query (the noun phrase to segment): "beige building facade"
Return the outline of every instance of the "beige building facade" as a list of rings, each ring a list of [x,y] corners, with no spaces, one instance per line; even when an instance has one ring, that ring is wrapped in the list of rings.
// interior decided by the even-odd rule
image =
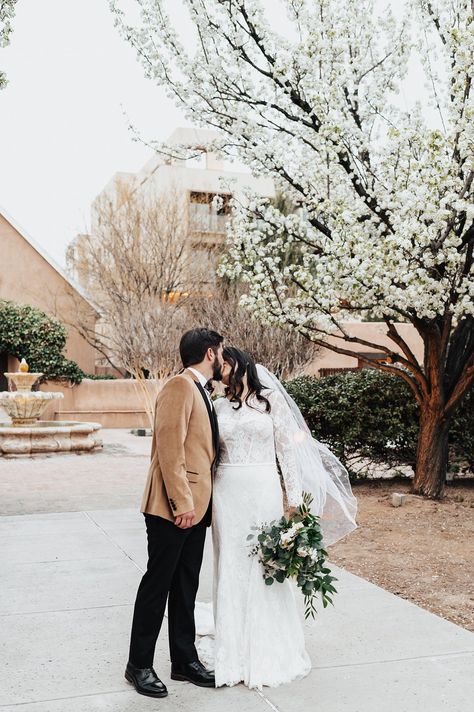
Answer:
[[[165,206],[171,201],[173,208],[172,220],[179,222],[180,227],[176,232],[178,241],[184,239],[186,255],[184,269],[177,266],[176,273],[182,270],[181,287],[166,293],[166,299],[178,297],[184,293],[212,295],[212,286],[215,281],[215,266],[225,239],[226,225],[231,213],[230,200],[234,198],[243,201],[247,191],[269,198],[274,197],[274,187],[270,179],[253,176],[244,166],[230,164],[220,156],[207,148],[219,136],[215,132],[201,129],[176,129],[166,142],[168,154],[155,153],[138,173],[117,172],[95,199],[91,207],[91,235],[77,235],[68,248],[66,258],[68,270],[74,279],[100,303],[107,294],[102,294],[95,265],[93,279],[88,271],[88,260],[86,255],[90,253],[90,243],[99,244],[105,231],[109,230],[110,212],[127,220],[138,206],[144,216],[148,207],[159,204],[160,198]],[[111,366],[104,356],[96,362],[96,373],[117,375],[122,373]],[[103,319],[98,321],[97,332],[106,344],[109,335],[109,327]],[[169,239],[168,234],[156,228],[156,240]],[[123,367],[113,359],[118,370]],[[127,212],[127,206],[132,206],[132,210]]]
[[[380,350],[375,345],[389,348],[396,354],[402,354],[401,350],[387,335],[387,325],[382,322],[370,322],[354,321],[343,324],[344,329],[349,335],[374,344],[373,348],[355,342],[347,344],[340,339],[329,337],[328,342],[360,354],[364,359],[337,353],[328,348],[321,348],[315,359],[306,370],[308,374],[318,376],[328,375],[349,369],[360,369],[370,367],[367,361],[387,361],[387,354]],[[400,335],[408,345],[419,362],[423,363],[423,341],[415,329],[410,323],[397,323],[396,328]]]
[[[214,258],[225,239],[226,224],[230,214],[229,201],[233,198],[244,201],[247,189],[263,197],[273,197],[275,193],[272,181],[267,178],[255,177],[243,166],[234,166],[215,153],[206,149],[207,145],[219,136],[215,132],[203,129],[178,128],[166,141],[170,155],[155,154],[138,173],[117,172],[96,198],[91,207],[91,233],[97,230],[101,203],[104,199],[112,201],[117,210],[121,209],[125,201],[135,195],[139,200],[156,201],[162,195],[172,195],[179,207],[180,217],[185,225],[190,247],[196,267],[209,264],[211,273]],[[81,253],[81,242],[88,236],[78,235],[69,246],[67,262],[68,269],[76,280],[85,286],[88,276],[77,270]],[[176,157],[184,153],[188,154],[188,158]]]
[[[63,393],[63,398],[51,401],[43,416],[44,420],[59,421],[99,422],[104,428],[150,428],[150,421],[145,408],[143,398],[137,386],[137,382],[132,379],[100,380],[84,379],[81,384],[71,387],[67,384],[56,382],[49,382],[40,386],[40,390],[58,392]],[[152,394],[156,389],[156,383],[148,382],[149,389]]]
[[[94,307],[82,290],[6,212],[0,209],[0,299],[13,301],[20,304],[33,306],[58,319],[67,327],[68,336],[64,355],[77,363],[85,373],[94,373],[97,354],[94,348],[82,337],[74,326],[78,309],[85,315],[92,328],[98,315]],[[1,363],[0,368],[1,373],[14,364],[13,359],[7,354],[0,354]]]

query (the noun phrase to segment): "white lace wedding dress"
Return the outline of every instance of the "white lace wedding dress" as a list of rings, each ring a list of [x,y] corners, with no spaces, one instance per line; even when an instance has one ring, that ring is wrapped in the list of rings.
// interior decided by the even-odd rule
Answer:
[[[271,404],[271,413],[265,413],[263,405],[253,398],[251,407],[244,403],[238,411],[225,397],[214,402],[219,422],[221,452],[213,490],[214,597],[215,644],[214,649],[214,666],[217,686],[232,685],[242,682],[249,687],[276,686],[304,676],[311,670],[311,664],[305,646],[302,622],[303,599],[290,581],[265,585],[262,567],[257,558],[249,556],[250,547],[247,537],[253,527],[281,517],[283,513],[283,494],[276,462],[277,458],[282,473],[288,504],[297,506],[301,499],[301,489],[298,483],[288,424],[291,414],[282,396],[276,390],[266,394]]]

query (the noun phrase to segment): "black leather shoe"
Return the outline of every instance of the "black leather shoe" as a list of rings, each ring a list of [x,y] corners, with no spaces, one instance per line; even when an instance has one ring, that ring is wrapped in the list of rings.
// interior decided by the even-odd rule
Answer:
[[[187,681],[202,687],[215,687],[215,679],[214,672],[206,670],[200,661],[198,660],[188,663],[172,663],[171,670],[171,679],[179,681]]]
[[[153,668],[138,668],[128,661],[124,677],[129,683],[133,685],[138,693],[146,696],[158,698],[167,696],[168,692],[166,687],[158,677]]]

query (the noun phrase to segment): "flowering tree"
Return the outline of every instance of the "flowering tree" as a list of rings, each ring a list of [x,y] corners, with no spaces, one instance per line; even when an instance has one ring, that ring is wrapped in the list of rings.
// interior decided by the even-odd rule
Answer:
[[[186,49],[167,14],[163,0],[136,0],[141,8],[141,24],[131,27],[116,0],[111,2],[123,34],[135,47],[149,77],[164,86],[194,121],[215,127],[221,132],[220,150],[237,155],[256,172],[273,176],[277,188],[300,206],[299,212],[288,215],[253,197],[237,208],[231,229],[231,256],[224,270],[249,281],[248,307],[268,322],[289,324],[315,342],[343,354],[354,355],[353,342],[386,353],[387,361],[376,366],[408,381],[420,406],[420,431],[413,491],[433,497],[441,495],[446,473],[449,427],[453,414],[474,380],[474,287],[473,280],[474,216],[473,193],[474,165],[474,9],[472,0],[410,0],[404,18],[397,22],[388,10],[378,18],[372,0],[281,0],[289,17],[282,31],[275,28],[275,12],[269,14],[260,0],[186,0],[197,33],[194,46]],[[406,110],[397,105],[400,85],[408,75],[410,57],[416,56],[425,71],[431,102],[438,119],[429,121],[419,103]],[[347,319],[371,314],[383,321],[394,348],[350,335],[344,326]],[[424,343],[423,361],[419,361],[396,327],[399,321],[411,322]]]
[[[10,35],[12,31],[12,20],[14,16],[17,0],[0,0],[0,48],[7,46],[10,41]],[[0,90],[7,84],[5,73],[0,70]]]

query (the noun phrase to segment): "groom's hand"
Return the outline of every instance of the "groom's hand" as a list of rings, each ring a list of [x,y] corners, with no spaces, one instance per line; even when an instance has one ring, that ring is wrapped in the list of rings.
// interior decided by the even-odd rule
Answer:
[[[184,513],[181,515],[176,517],[174,522],[177,527],[184,529],[194,526],[195,512],[193,509],[192,511]]]

